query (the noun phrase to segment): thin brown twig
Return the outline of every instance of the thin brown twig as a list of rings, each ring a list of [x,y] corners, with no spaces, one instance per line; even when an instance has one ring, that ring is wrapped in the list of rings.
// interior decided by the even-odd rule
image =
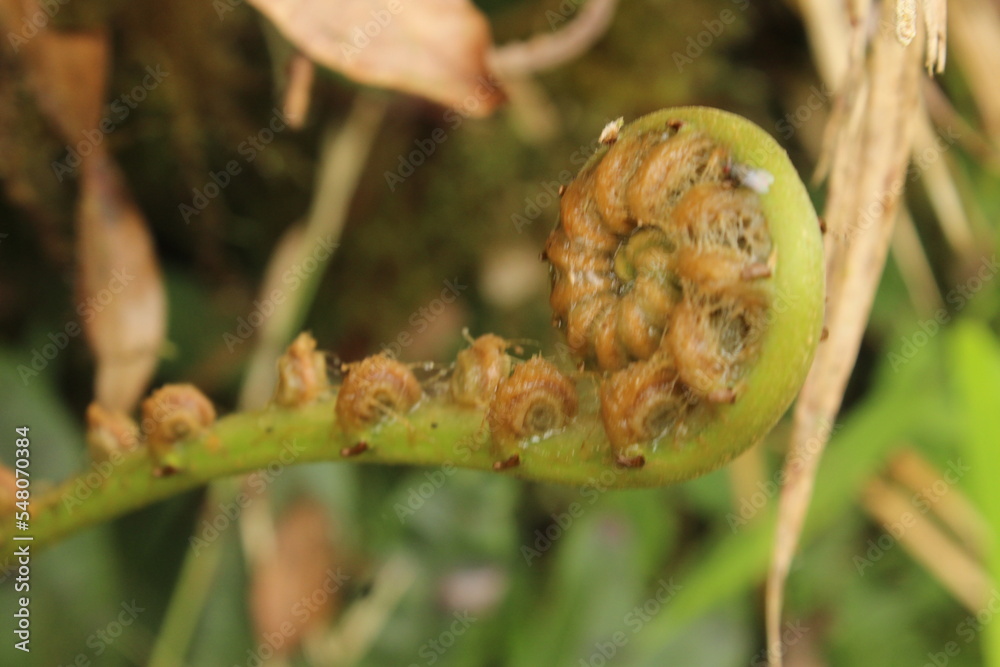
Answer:
[[[782,665],[780,634],[784,588],[810,501],[823,446],[829,438],[828,427],[839,410],[886,259],[894,221],[903,187],[919,99],[923,30],[918,23],[917,34],[910,46],[903,46],[891,31],[877,30],[869,58],[855,90],[845,90],[846,105],[840,117],[844,123],[837,133],[830,173],[829,194],[825,217],[829,229],[826,240],[829,339],[820,347],[797,404],[785,479],[779,503],[779,517],[766,593],[766,623],[769,646],[777,647],[771,656],[771,665]],[[892,25],[893,4],[883,4],[883,24]],[[864,30],[863,21],[854,30]]]
[[[291,57],[288,67],[288,77],[283,99],[283,111],[292,129],[300,129],[304,124],[310,105],[312,88],[315,72],[315,64],[307,57],[300,52]]]
[[[558,67],[578,57],[590,49],[606,31],[614,16],[618,0],[589,0],[586,4],[564,28],[552,33],[538,35],[521,42],[510,43],[493,49],[489,57],[489,66],[501,78],[522,76]]]

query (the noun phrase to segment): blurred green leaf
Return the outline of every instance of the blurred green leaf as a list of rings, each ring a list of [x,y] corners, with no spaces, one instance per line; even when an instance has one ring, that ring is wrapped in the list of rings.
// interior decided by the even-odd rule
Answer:
[[[949,416],[940,409],[944,383],[929,380],[938,370],[935,355],[929,351],[892,375],[885,363],[881,380],[863,405],[859,406],[836,427],[821,466],[806,528],[806,541],[813,539],[852,505],[864,482],[884,460],[886,453],[904,437]],[[762,581],[767,569],[773,536],[775,497],[754,522],[707,545],[676,578],[685,588],[638,639],[643,659],[653,660],[664,642],[679,632],[687,623]]]
[[[957,424],[964,424],[961,441],[971,469],[968,476],[970,490],[985,517],[995,527],[1000,516],[1000,485],[997,481],[1000,470],[1000,345],[996,336],[981,322],[965,319],[957,324],[950,337],[950,349],[954,383],[959,396],[964,419],[956,419]],[[988,666],[1000,666],[1000,627],[995,621],[982,627],[984,650]],[[988,557],[995,593],[1000,579],[1000,548],[993,533]],[[993,618],[998,611],[988,607],[982,613]],[[990,603],[995,604],[996,595],[990,595]]]

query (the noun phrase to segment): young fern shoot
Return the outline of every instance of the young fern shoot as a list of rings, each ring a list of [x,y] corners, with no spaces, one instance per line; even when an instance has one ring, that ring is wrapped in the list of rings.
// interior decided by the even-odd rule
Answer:
[[[87,470],[32,503],[36,545],[220,477],[273,465],[326,460],[463,467],[547,482],[622,488],[659,486],[713,471],[761,439],[775,425],[799,391],[821,337],[824,306],[824,267],[820,226],[807,193],[784,150],[762,129],[735,114],[697,106],[660,110],[626,125],[616,121],[605,128],[599,149],[560,195],[560,217],[542,253],[551,266],[553,323],[564,332],[577,364],[566,369],[540,356],[521,361],[517,345],[490,333],[473,340],[449,371],[424,380],[414,368],[381,354],[347,366],[340,386],[328,383],[325,358],[308,334],[301,335],[278,362],[279,380],[271,405],[263,411],[230,415],[216,421],[212,404],[189,384],[157,390],[146,402],[138,439],[127,416],[92,414],[94,465],[111,469],[105,476]],[[5,519],[0,530],[4,553],[12,552],[13,521]]]

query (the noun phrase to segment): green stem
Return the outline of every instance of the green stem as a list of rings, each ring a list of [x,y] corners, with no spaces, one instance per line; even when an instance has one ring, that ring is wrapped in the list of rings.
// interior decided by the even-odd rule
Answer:
[[[490,471],[498,456],[492,449],[483,411],[459,407],[444,398],[427,398],[412,414],[356,435],[346,434],[335,421],[333,398],[302,409],[290,410],[276,408],[233,414],[219,420],[210,431],[197,439],[178,444],[168,462],[179,469],[172,474],[160,474],[160,464],[143,450],[120,458],[109,472],[106,464],[95,464],[32,502],[30,531],[15,533],[13,513],[6,513],[0,525],[0,558],[7,558],[18,543],[11,539],[13,535],[33,535],[35,548],[45,546],[83,528],[106,521],[220,478],[266,468],[274,471],[287,465],[321,461],[455,467]],[[564,431],[525,446],[521,453],[521,465],[499,473],[532,480],[579,485],[591,484],[601,489],[658,486],[692,476],[691,459],[705,454],[697,443],[685,444],[668,456],[651,457],[643,469],[616,468],[597,416],[582,415]],[[365,441],[370,449],[359,454],[344,456],[343,449]]]
[[[149,667],[164,665],[183,665],[190,641],[201,617],[201,611],[212,589],[213,579],[222,555],[221,545],[213,544],[213,548],[206,548],[201,558],[193,557],[194,551],[189,550],[184,562],[178,581],[187,584],[175,587],[164,621],[147,663]],[[239,487],[235,480],[233,486]]]

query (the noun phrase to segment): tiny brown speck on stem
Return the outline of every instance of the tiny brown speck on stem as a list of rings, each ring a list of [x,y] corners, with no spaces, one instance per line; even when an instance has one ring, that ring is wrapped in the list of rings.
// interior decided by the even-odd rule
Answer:
[[[353,445],[342,448],[340,452],[342,457],[347,458],[357,456],[369,450],[370,448],[368,443],[364,441],[360,441]]]

